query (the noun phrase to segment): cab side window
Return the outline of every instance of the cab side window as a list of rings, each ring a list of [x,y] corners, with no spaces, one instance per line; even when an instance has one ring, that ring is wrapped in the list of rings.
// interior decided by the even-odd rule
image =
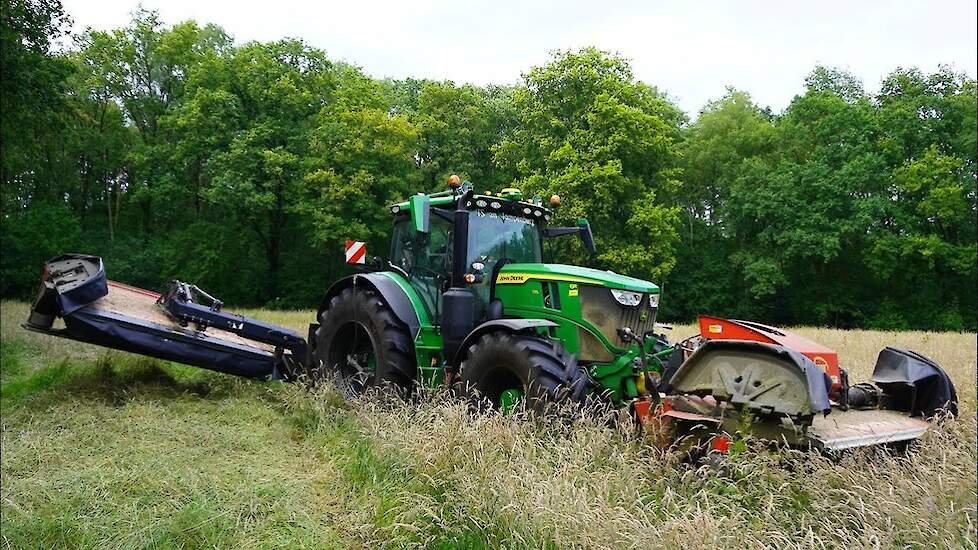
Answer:
[[[444,219],[431,219],[427,235],[414,231],[409,220],[400,221],[395,225],[392,246],[392,263],[404,270],[409,276],[409,281],[424,302],[429,314],[436,320],[439,316],[439,304],[441,294],[449,283],[451,274],[453,244],[452,239],[452,225]]]
[[[451,231],[451,225],[446,221],[438,219],[431,222],[428,234],[417,233],[412,228],[409,221],[400,221],[394,227],[392,249],[392,262],[403,270],[412,275],[432,277],[436,274],[448,278],[451,272],[453,247]]]
[[[410,274],[414,266],[416,257],[414,233],[411,229],[408,221],[403,221],[396,224],[393,232],[392,255],[391,261],[406,272]]]

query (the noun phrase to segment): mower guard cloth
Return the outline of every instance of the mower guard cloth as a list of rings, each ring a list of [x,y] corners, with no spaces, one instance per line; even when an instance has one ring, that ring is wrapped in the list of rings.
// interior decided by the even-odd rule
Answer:
[[[943,369],[929,358],[910,350],[888,347],[880,352],[872,377],[873,382],[883,390],[883,408],[908,412],[913,416],[919,415],[929,419],[942,411],[950,412],[954,417],[958,415],[957,395],[952,382]]]
[[[759,416],[785,416],[803,420],[819,413],[828,413],[830,406],[828,393],[831,382],[823,371],[804,355],[778,345],[738,340],[712,340],[704,343],[678,368],[668,381],[669,388],[677,394],[711,395],[718,400],[745,407]]]
[[[272,354],[261,350],[211,337],[205,334],[192,331],[177,331],[161,325],[89,307],[64,317],[68,337],[97,345],[204,368],[229,374],[250,378],[264,378],[272,375],[275,358]]]

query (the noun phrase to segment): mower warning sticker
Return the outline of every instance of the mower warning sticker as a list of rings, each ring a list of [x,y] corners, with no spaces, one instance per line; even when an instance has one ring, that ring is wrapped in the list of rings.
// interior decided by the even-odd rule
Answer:
[[[712,324],[708,326],[708,331],[711,333],[717,334],[722,333],[722,325],[718,324]]]

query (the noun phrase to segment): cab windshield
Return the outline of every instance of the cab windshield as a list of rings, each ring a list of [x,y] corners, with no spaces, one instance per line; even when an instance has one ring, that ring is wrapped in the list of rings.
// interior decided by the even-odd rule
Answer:
[[[540,232],[532,220],[503,214],[480,211],[472,211],[469,221],[467,250],[469,263],[478,262],[485,264],[484,272],[489,273],[498,261],[505,258],[513,262],[530,263],[542,262],[542,250]]]

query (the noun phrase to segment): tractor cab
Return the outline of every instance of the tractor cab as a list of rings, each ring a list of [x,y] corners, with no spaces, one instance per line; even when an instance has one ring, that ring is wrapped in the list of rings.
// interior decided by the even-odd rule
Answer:
[[[518,189],[505,189],[498,193],[490,191],[478,195],[473,192],[470,183],[466,182],[448,191],[429,195],[416,195],[390,208],[394,218],[390,264],[404,275],[422,299],[429,315],[437,322],[441,321],[441,297],[456,281],[463,284],[473,295],[477,319],[485,317],[491,298],[493,275],[506,263],[541,263],[543,254],[544,224],[553,217],[553,209],[544,207],[539,197],[524,202]],[[457,257],[460,270],[454,274]]]

